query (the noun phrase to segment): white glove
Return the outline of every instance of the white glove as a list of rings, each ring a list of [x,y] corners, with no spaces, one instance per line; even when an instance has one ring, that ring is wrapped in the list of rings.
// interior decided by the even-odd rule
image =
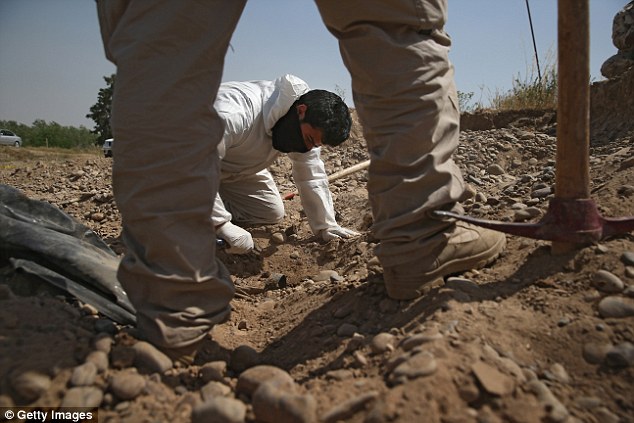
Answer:
[[[360,235],[358,232],[338,226],[327,228],[321,231],[320,235],[324,241],[328,241],[339,238],[348,238],[355,237]]]
[[[254,246],[253,240],[251,234],[247,231],[240,227],[235,225],[230,222],[223,223],[223,225],[216,229],[216,237],[227,241],[228,247],[225,251],[231,254],[246,254],[253,250]]]

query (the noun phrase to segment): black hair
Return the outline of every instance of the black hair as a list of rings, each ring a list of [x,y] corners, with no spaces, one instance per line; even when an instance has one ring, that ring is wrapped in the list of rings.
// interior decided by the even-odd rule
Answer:
[[[304,104],[307,106],[302,123],[307,123],[323,131],[322,143],[331,146],[337,146],[344,142],[349,137],[352,123],[349,109],[341,97],[334,93],[324,90],[315,89],[308,92],[299,97],[295,104]]]

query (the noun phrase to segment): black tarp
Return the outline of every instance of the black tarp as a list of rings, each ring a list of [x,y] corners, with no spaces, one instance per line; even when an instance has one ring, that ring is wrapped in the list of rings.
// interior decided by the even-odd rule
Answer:
[[[0,183],[0,262],[8,263],[16,272],[26,272],[42,281],[55,286],[82,301],[95,307],[99,312],[116,322],[123,324],[133,324],[135,320],[135,311],[116,277],[119,258],[94,232],[53,205],[46,202],[30,199],[17,189]]]

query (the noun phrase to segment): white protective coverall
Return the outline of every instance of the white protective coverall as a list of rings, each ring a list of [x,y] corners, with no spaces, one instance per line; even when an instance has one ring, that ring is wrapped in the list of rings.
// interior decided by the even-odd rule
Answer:
[[[217,148],[221,162],[221,179],[219,193],[216,197],[212,215],[213,223],[217,227],[230,221],[253,224],[270,224],[279,222],[284,217],[284,204],[268,168],[281,153],[272,147],[272,129],[276,122],[287,113],[297,99],[309,90],[308,84],[296,76],[287,74],[273,81],[228,82],[221,84],[214,107],[225,123],[224,137]],[[314,148],[305,153],[287,153],[292,162],[292,175],[312,232],[325,240],[357,234],[341,227],[337,224],[324,164],[320,157],[320,148]],[[254,247],[249,233],[231,224],[235,240],[225,239],[230,244],[229,253],[243,253]],[[224,235],[221,228],[218,236]],[[249,239],[238,239],[241,235]]]

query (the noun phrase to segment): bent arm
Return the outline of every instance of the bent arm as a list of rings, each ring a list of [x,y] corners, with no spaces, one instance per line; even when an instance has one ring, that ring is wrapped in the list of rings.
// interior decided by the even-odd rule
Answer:
[[[319,235],[321,231],[330,228],[338,227],[335,217],[335,213],[332,199],[329,188],[327,175],[324,164],[320,157],[320,148],[315,148],[306,153],[288,153],[293,165],[292,170],[292,174],[299,193],[302,204],[312,231],[315,235]]]

